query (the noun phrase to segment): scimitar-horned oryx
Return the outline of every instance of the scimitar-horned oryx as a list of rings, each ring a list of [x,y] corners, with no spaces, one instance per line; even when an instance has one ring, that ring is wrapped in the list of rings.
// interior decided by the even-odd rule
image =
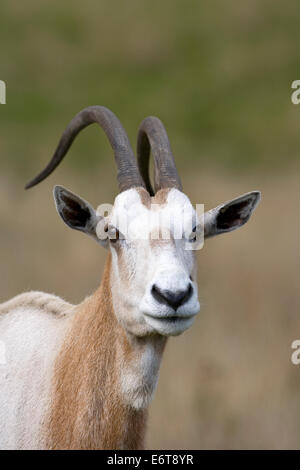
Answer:
[[[183,193],[166,132],[160,120],[154,117],[145,118],[139,129],[137,147],[137,163],[126,134],[119,120],[110,110],[100,106],[91,106],[79,112],[68,125],[49,164],[27,187],[31,187],[45,179],[61,162],[78,133],[92,123],[98,123],[106,134],[113,149],[118,172],[119,193],[109,215],[102,216],[86,201],[61,186],[55,186],[54,197],[58,213],[68,226],[89,235],[108,250],[102,281],[96,292],[78,305],[73,305],[53,295],[37,292],[24,293],[0,305],[0,338],[6,348],[6,364],[0,365],[0,448],[8,449],[143,449],[148,406],[156,387],[162,355],[168,337],[179,334],[191,326],[200,308],[197,291],[195,250],[186,248],[197,242],[197,233],[207,238],[239,228],[249,219],[260,198],[258,190],[248,193],[207,212],[201,222],[187,196]],[[183,231],[180,237],[173,235],[182,229],[182,220],[186,213],[190,214],[191,236]],[[153,154],[155,174],[153,190],[148,174],[150,150]],[[131,228],[125,236],[117,222],[125,217]],[[153,237],[153,233],[167,232],[167,237]],[[171,218],[173,223],[165,227],[164,221]],[[101,230],[108,237],[98,237]],[[149,217],[153,212],[160,217]]]

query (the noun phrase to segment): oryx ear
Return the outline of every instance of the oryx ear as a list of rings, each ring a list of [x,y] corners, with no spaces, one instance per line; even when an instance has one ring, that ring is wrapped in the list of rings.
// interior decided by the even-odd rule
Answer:
[[[211,237],[223,233],[232,231],[244,225],[249,219],[252,213],[259,203],[262,194],[258,191],[253,191],[220,205],[204,214],[204,234],[205,238]]]
[[[101,219],[90,204],[81,198],[65,188],[61,186],[55,186],[53,191],[56,207],[59,214],[66,224],[73,229],[81,231],[91,236],[99,242],[96,232],[96,228],[98,223]]]

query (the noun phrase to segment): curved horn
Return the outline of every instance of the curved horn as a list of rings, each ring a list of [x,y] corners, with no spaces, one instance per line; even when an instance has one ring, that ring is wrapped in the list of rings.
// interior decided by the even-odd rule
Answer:
[[[152,195],[154,194],[149,177],[149,161],[150,151],[152,150],[154,159],[155,175],[154,179],[155,191],[164,188],[176,188],[182,191],[182,185],[176,168],[167,133],[161,121],[156,117],[147,117],[142,122],[139,128],[137,142],[137,156],[139,169],[147,190]]]
[[[84,109],[77,114],[71,121],[64,132],[60,140],[56,150],[51,160],[45,169],[31,181],[26,185],[26,189],[30,188],[41,182],[51,174],[63,159],[75,138],[81,130],[93,123],[98,123],[104,131],[107,136],[114,151],[115,159],[118,171],[118,180],[120,192],[124,191],[132,187],[141,186],[145,186],[139,173],[135,157],[126,133],[119,120],[109,109],[101,106],[92,106]]]

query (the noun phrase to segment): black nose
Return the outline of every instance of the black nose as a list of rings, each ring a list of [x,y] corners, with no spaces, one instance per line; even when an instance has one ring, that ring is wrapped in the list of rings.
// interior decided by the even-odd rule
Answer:
[[[175,310],[189,300],[192,294],[193,289],[191,284],[189,284],[188,288],[185,290],[172,291],[166,290],[161,290],[157,285],[153,285],[151,291],[153,296],[159,303],[163,303],[171,307]]]

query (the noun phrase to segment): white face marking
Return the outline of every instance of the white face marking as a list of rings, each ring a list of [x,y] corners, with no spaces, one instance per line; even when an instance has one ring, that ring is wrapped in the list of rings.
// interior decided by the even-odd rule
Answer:
[[[187,224],[192,227],[192,220],[186,221],[187,208],[191,219],[197,220],[196,214],[187,196],[176,189],[166,190],[166,197],[162,204],[156,204],[155,198],[147,204],[143,204],[139,191],[131,189],[117,196],[112,212],[109,217],[108,223],[118,228],[121,233],[126,232],[125,240],[110,242],[110,247],[112,254],[112,288],[114,308],[118,318],[126,330],[138,336],[150,334],[155,332],[167,336],[180,334],[191,325],[200,308],[197,293],[195,251],[187,250],[183,230]],[[168,235],[168,239],[150,239],[159,234]],[[186,292],[185,300],[176,303],[176,298]],[[151,202],[156,205],[150,207]]]

